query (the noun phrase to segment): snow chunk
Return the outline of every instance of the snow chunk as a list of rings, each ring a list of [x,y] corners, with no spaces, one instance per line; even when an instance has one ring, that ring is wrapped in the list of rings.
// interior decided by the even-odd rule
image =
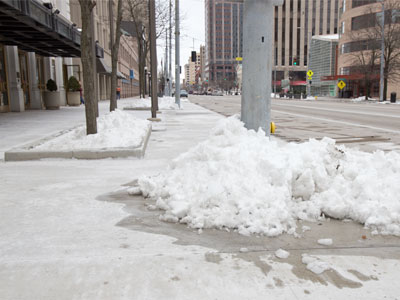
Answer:
[[[318,244],[328,246],[332,245],[333,243],[332,239],[320,239],[316,242],[318,242]]]
[[[288,258],[290,254],[289,252],[282,249],[278,249],[275,253],[275,256],[279,258],[284,259]]]
[[[239,251],[242,253],[246,253],[250,251],[248,250],[250,249],[246,248],[243,247],[242,249],[241,247]]]
[[[306,264],[306,268],[316,274],[320,274],[327,270],[331,269],[332,268],[330,264],[326,262],[322,261],[315,257],[307,255],[308,254],[303,254],[302,256],[302,260],[303,264]]]
[[[205,228],[232,229],[244,235],[257,233],[269,236],[277,236],[283,233],[296,234],[296,220],[317,221],[324,215],[337,219],[351,219],[381,233],[400,235],[400,154],[396,152],[382,152],[368,153],[336,146],[334,140],[326,138],[319,141],[313,139],[301,144],[270,140],[263,131],[247,130],[237,117],[230,117],[220,121],[210,134],[209,138],[172,161],[167,170],[156,176],[140,178],[139,185],[144,195],[156,201],[157,207],[165,211],[166,219],[186,224],[193,228]]]
[[[86,135],[86,126],[81,126],[65,133],[34,148],[34,150],[67,150],[90,149],[120,148],[125,147],[130,147],[134,148],[140,146],[149,129],[150,121],[138,119],[132,116],[133,115],[118,109],[105,115],[100,116],[97,121],[98,134]]]

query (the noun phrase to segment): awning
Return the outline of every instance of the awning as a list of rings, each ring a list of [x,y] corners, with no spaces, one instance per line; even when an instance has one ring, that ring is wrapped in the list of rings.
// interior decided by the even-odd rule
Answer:
[[[97,69],[97,73],[104,74],[110,76],[111,76],[112,70],[113,69],[109,66],[107,64],[104,60],[103,58],[97,58],[97,64],[96,62]],[[126,79],[124,75],[121,72],[117,71],[117,78],[120,79]]]
[[[97,73],[104,74],[106,74],[111,75],[112,71],[111,67],[107,65],[103,58],[97,58],[97,62],[96,65],[97,69]]]
[[[17,46],[23,50],[36,53],[43,56],[80,57],[81,51],[80,52],[81,34],[74,25],[55,11],[44,6],[43,3],[37,0],[27,0],[23,1],[13,0],[0,0],[0,43],[7,45],[12,45]]]

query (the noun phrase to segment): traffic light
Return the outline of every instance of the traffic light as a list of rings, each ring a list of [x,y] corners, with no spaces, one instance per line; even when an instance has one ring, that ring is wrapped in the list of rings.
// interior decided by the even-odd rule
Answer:
[[[191,54],[191,60],[192,62],[196,62],[197,57],[196,52],[197,51],[192,51]]]
[[[296,56],[293,61],[293,65],[296,66],[298,65],[298,60]]]

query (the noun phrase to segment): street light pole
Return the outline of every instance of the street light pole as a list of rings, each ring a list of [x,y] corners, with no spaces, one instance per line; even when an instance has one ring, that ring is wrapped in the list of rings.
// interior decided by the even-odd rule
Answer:
[[[271,84],[272,70],[273,44],[269,42],[273,40],[274,5],[283,5],[283,0],[245,0],[244,5],[243,30],[243,90],[241,102],[241,119],[244,123],[246,128],[256,130],[263,129],[266,135],[270,136],[271,112]]]
[[[274,62],[274,98],[277,98],[276,93],[276,81],[277,75],[276,77],[277,73],[277,50],[278,50],[274,42],[275,53]]]
[[[381,47],[381,55],[380,74],[380,101],[383,101],[384,99],[384,71],[385,63],[384,59],[385,43],[385,5],[384,0],[380,0],[380,1],[382,5],[382,20],[381,24],[382,28]]]
[[[175,0],[175,103],[178,104],[179,109],[181,105],[180,100],[180,39],[179,8],[179,0]]]
[[[169,92],[168,96],[170,97],[172,94],[172,0],[169,0],[169,57],[168,76],[169,79],[168,84],[168,92]]]

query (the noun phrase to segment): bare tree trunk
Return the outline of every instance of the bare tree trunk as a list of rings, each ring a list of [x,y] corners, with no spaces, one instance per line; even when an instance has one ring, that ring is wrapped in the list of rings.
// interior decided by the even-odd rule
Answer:
[[[94,72],[92,64],[93,58],[94,37],[92,35],[93,23],[90,21],[93,17],[93,9],[97,3],[92,0],[79,0],[81,8],[82,29],[81,38],[81,58],[83,69],[83,77],[85,101],[86,126],[88,135],[97,133],[97,122],[96,118],[97,104],[97,99],[95,99],[95,94]]]
[[[122,0],[118,0],[117,11],[117,16],[115,30],[115,41],[114,38],[114,31],[113,8],[113,0],[110,0],[110,14],[112,18],[110,21],[110,30],[112,33],[111,37],[112,37],[111,43],[112,43],[111,51],[112,61],[111,85],[110,106],[110,111],[114,111],[117,107],[116,91],[117,87],[117,71],[118,57],[120,42],[121,32],[122,10]]]

